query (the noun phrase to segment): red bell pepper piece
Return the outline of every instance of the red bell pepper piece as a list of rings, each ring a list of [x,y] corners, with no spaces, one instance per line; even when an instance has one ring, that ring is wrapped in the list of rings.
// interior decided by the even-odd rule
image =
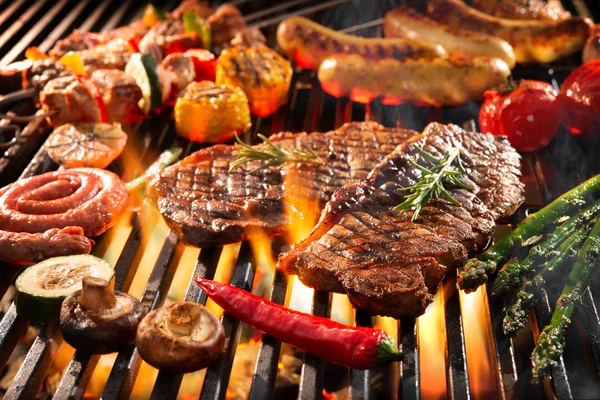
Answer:
[[[333,363],[356,369],[370,369],[379,364],[400,360],[402,356],[392,338],[381,330],[364,327],[350,327],[325,318],[298,312],[269,301],[230,285],[223,284],[200,277],[195,277],[195,282],[208,296],[228,313],[259,330],[291,345]]]
[[[89,77],[83,76],[77,76],[77,78],[82,85],[86,88],[92,97],[96,102],[100,110],[101,118],[101,122],[108,122],[108,112],[100,91],[93,81]]]
[[[194,64],[195,71],[196,75],[195,81],[199,82],[204,80],[215,81],[216,77],[216,58],[210,51],[202,49],[191,49],[186,51],[185,51],[184,55],[191,58]]]

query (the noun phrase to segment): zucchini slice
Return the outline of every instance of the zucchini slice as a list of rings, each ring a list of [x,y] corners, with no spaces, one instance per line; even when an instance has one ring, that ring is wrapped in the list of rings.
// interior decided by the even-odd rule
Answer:
[[[17,314],[30,320],[39,322],[51,320],[58,320],[62,302],[68,295],[82,288],[82,279],[86,276],[92,276],[102,278],[110,282],[114,275],[114,269],[104,260],[91,255],[73,255],[53,258],[43,261],[28,268],[18,276],[15,284],[17,292],[15,302]]]
[[[162,85],[158,75],[158,71],[156,63],[153,57],[148,54],[134,53],[131,56],[125,68],[125,72],[129,75],[133,77],[140,88],[143,96],[140,100],[140,107],[147,116],[153,110],[161,106],[163,98],[162,90]]]

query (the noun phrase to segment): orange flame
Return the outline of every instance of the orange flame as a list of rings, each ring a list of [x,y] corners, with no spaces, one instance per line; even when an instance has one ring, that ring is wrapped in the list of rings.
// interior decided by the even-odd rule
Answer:
[[[291,244],[296,244],[310,234],[318,219],[320,211],[319,199],[309,196],[306,190],[306,186],[301,183],[304,178],[302,172],[290,166],[286,171],[283,188],[284,194],[284,210],[291,222],[286,235],[286,241]],[[290,281],[291,293],[289,300],[288,306],[293,309],[304,312],[310,312],[314,290],[307,287],[294,276]]]
[[[444,302],[443,287],[441,286],[433,301],[426,310],[425,314],[417,319],[417,334],[420,364],[420,371],[421,395],[423,399],[436,399],[443,398],[446,394],[446,365],[445,361],[446,347],[446,338],[444,312]]]
[[[460,290],[461,313],[463,320],[463,324],[465,335],[465,342],[470,388],[473,399],[487,399],[497,397],[495,377],[492,371],[492,351],[489,340],[491,336],[489,329],[491,322],[486,311],[488,309],[485,285],[479,288],[474,293],[467,294]]]
[[[255,287],[264,280],[270,287],[276,268],[276,262],[273,256],[271,248],[271,239],[261,230],[259,231],[254,231],[249,234],[250,239],[250,243],[256,264],[256,271],[252,287]]]

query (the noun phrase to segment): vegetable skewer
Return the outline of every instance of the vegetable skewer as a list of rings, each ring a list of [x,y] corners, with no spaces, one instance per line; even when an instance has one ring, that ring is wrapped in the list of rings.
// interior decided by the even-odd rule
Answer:
[[[561,218],[566,215],[572,215],[582,209],[591,198],[597,198],[600,194],[600,174],[592,178],[559,197],[543,209],[529,216],[514,230],[477,258],[469,259],[458,277],[458,282],[461,288],[468,292],[474,291],[477,287],[487,282],[488,276],[495,272],[498,265],[510,257],[512,250],[538,235],[543,234]]]
[[[530,276],[538,271],[541,267],[544,261],[551,257],[555,257],[557,251],[567,239],[583,225],[588,223],[596,217],[600,211],[600,200],[590,206],[575,216],[572,217],[555,230],[546,240],[532,248],[528,256],[521,262],[509,262],[504,270],[499,273],[492,287],[492,293],[495,295],[501,295],[509,293],[515,290],[521,282],[524,276]]]
[[[547,375],[553,367],[558,364],[558,360],[564,349],[565,343],[565,333],[571,323],[571,319],[576,306],[580,303],[583,294],[589,284],[592,271],[600,265],[600,218],[595,224],[578,254],[577,259],[569,275],[568,280],[557,301],[555,310],[550,323],[539,336],[538,343],[531,356],[534,379],[538,379]]]
[[[362,327],[349,327],[328,319],[298,312],[268,301],[238,288],[199,277],[195,277],[195,282],[212,300],[233,316],[263,332],[288,343],[306,352],[317,355],[330,362],[356,369],[370,369],[379,364],[400,360],[402,356],[393,339],[381,330]]]
[[[507,314],[504,319],[503,324],[503,328],[506,335],[514,337],[527,321],[530,309],[534,306],[536,301],[534,291],[536,287],[543,291],[542,285],[544,273],[553,271],[572,260],[575,259],[584,241],[587,238],[592,226],[586,225],[573,233],[568,239],[563,242],[553,254],[555,254],[544,266],[537,262],[535,269],[543,267],[532,279],[528,279],[523,282],[521,288],[517,294],[514,302],[511,306],[507,308]]]

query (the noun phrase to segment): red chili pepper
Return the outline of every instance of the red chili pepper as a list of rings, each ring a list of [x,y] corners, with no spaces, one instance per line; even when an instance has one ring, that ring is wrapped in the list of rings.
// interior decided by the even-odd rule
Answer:
[[[325,318],[311,315],[292,310],[254,295],[236,287],[223,284],[200,277],[195,277],[195,282],[210,298],[227,312],[242,321],[265,333],[294,346],[305,352],[313,354],[330,362],[357,369],[370,369],[379,364],[400,360],[402,357],[393,339],[383,331],[365,327],[350,327]]]
[[[77,78],[80,82],[88,91],[92,97],[98,105],[100,111],[101,117],[101,122],[108,122],[108,112],[100,91],[93,81],[89,77],[83,76],[77,76]]]

